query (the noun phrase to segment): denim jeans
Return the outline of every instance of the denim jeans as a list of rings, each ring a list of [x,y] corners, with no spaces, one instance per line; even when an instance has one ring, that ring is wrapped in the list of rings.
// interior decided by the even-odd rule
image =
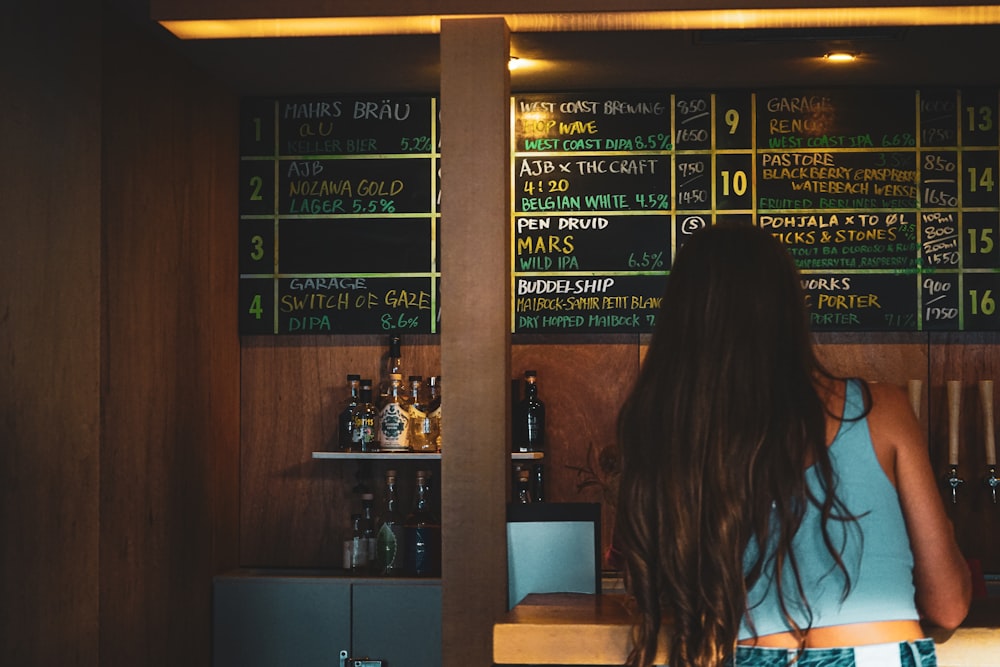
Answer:
[[[743,646],[738,646],[734,659],[728,664],[732,667],[786,667],[790,665],[797,667],[937,667],[936,654],[933,639],[921,639],[917,641],[854,647],[813,649],[805,649],[796,661],[797,650]]]

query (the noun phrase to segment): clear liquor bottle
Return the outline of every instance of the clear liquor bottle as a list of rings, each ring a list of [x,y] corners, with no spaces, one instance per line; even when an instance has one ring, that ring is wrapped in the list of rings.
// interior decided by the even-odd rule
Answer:
[[[350,393],[347,405],[344,410],[340,413],[338,423],[338,446],[341,451],[349,452],[354,451],[355,443],[353,435],[354,429],[354,414],[360,403],[360,375],[354,374],[348,374],[347,379]]]
[[[378,396],[380,401],[387,396],[391,387],[391,383],[392,375],[398,374],[403,377],[403,361],[401,351],[401,336],[397,334],[390,335],[388,350],[383,361],[381,375],[378,390]]]
[[[545,406],[538,396],[537,377],[537,371],[529,370],[524,373],[525,395],[518,405],[514,434],[514,450],[520,452],[539,452],[544,450],[545,440]]]
[[[377,427],[378,437],[378,446],[381,451],[409,451],[409,401],[402,384],[402,377],[398,374],[391,374],[389,393],[383,400],[379,410]]]
[[[368,379],[363,379],[360,384],[361,388],[359,405],[354,412],[354,428],[352,434],[352,440],[354,444],[353,451],[360,452],[371,452],[378,451],[378,444],[376,431],[377,411],[372,401],[372,381]]]
[[[379,573],[386,576],[392,576],[402,574],[404,570],[405,546],[404,530],[399,509],[396,487],[396,470],[387,470],[385,481],[385,493],[381,521],[376,538],[376,566]]]
[[[367,548],[367,544],[363,535],[362,523],[362,514],[355,513],[351,515],[352,527],[352,536],[350,544],[349,558],[349,569],[352,573],[356,573],[360,574],[364,573],[368,563]]]
[[[412,576],[422,577],[427,576],[432,577],[441,575],[441,523],[431,508],[430,497],[429,472],[418,470],[416,480],[416,492],[413,511],[409,514],[404,522],[406,545],[406,572]]]
[[[421,376],[409,376],[409,409],[410,413],[409,430],[409,445],[411,450],[423,452],[436,451],[436,440],[433,432],[431,419],[428,410],[428,406],[424,398]]]

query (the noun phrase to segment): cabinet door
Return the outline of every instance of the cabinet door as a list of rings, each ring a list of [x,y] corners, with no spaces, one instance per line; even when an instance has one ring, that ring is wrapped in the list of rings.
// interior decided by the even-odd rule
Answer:
[[[319,578],[224,576],[214,580],[213,639],[214,667],[327,667],[339,665],[339,651],[350,649],[350,582]]]
[[[423,582],[409,580],[405,582],[356,582],[353,588],[353,658],[368,657],[382,660],[385,667],[441,667],[441,589],[439,581]]]

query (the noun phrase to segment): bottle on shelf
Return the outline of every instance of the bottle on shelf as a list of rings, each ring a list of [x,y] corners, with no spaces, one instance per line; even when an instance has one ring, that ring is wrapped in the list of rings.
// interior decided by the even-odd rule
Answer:
[[[521,504],[528,504],[532,503],[532,498],[530,490],[530,483],[531,471],[523,467],[517,466],[515,471],[516,475],[516,489],[517,493],[514,502]]]
[[[399,510],[396,486],[396,470],[387,470],[385,481],[385,493],[380,526],[376,538],[376,567],[378,573],[387,576],[402,575],[404,568],[405,540],[403,524]]]
[[[428,383],[429,395],[427,403],[427,414],[429,421],[427,428],[430,428],[429,432],[433,437],[434,447],[439,453],[441,450],[441,411],[442,401],[441,384],[442,376],[431,376]]]
[[[533,464],[531,475],[531,491],[532,501],[537,503],[544,502],[545,495],[544,490],[544,465],[540,463]]]
[[[406,547],[406,572],[412,576],[441,576],[441,523],[431,508],[429,471],[417,471],[416,487],[413,511],[409,514],[404,522]]]
[[[338,446],[341,451],[350,452],[355,450],[355,442],[353,437],[354,427],[354,414],[360,403],[360,375],[354,374],[348,374],[347,378],[349,389],[349,397],[347,405],[344,410],[340,413],[338,423]]]
[[[362,511],[361,522],[362,534],[365,544],[366,558],[365,569],[370,572],[374,572],[376,567],[375,563],[376,559],[377,540],[376,533],[376,522],[374,512],[374,495],[371,493],[364,493],[361,495]]]
[[[409,451],[409,399],[403,387],[402,375],[395,373],[391,375],[389,392],[383,399],[378,411],[377,428],[378,447],[382,451]]]
[[[409,421],[408,425],[409,431],[409,446],[412,451],[427,452],[436,451],[436,441],[431,428],[432,424],[428,411],[428,406],[424,398],[422,383],[422,377],[411,375],[409,379]]]
[[[364,572],[368,563],[368,559],[365,539],[363,535],[362,523],[362,515],[358,513],[351,514],[352,530],[352,538],[345,546],[345,566],[350,572],[360,574]]]
[[[369,452],[378,451],[378,444],[376,434],[377,411],[372,401],[372,380],[363,378],[360,382],[360,397],[359,404],[354,413],[354,426],[352,434],[353,452]]]
[[[544,450],[545,438],[545,406],[538,396],[537,377],[537,371],[529,370],[524,372],[524,382],[525,394],[523,399],[519,402],[514,416],[515,422],[512,432],[514,452],[540,452]]]
[[[381,375],[378,390],[378,396],[380,400],[384,399],[388,394],[391,387],[391,383],[392,375],[397,374],[403,377],[403,362],[401,352],[401,336],[397,334],[392,334],[389,340],[389,344],[387,354],[383,361]]]

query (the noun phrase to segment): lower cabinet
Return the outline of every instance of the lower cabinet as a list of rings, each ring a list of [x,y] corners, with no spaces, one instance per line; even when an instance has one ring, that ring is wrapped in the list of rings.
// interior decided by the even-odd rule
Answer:
[[[352,659],[380,660],[383,667],[439,667],[441,663],[441,589],[439,580],[397,579],[362,579],[327,576],[295,576],[238,573],[216,577],[214,583],[213,632],[213,667],[339,667],[342,652]]]

